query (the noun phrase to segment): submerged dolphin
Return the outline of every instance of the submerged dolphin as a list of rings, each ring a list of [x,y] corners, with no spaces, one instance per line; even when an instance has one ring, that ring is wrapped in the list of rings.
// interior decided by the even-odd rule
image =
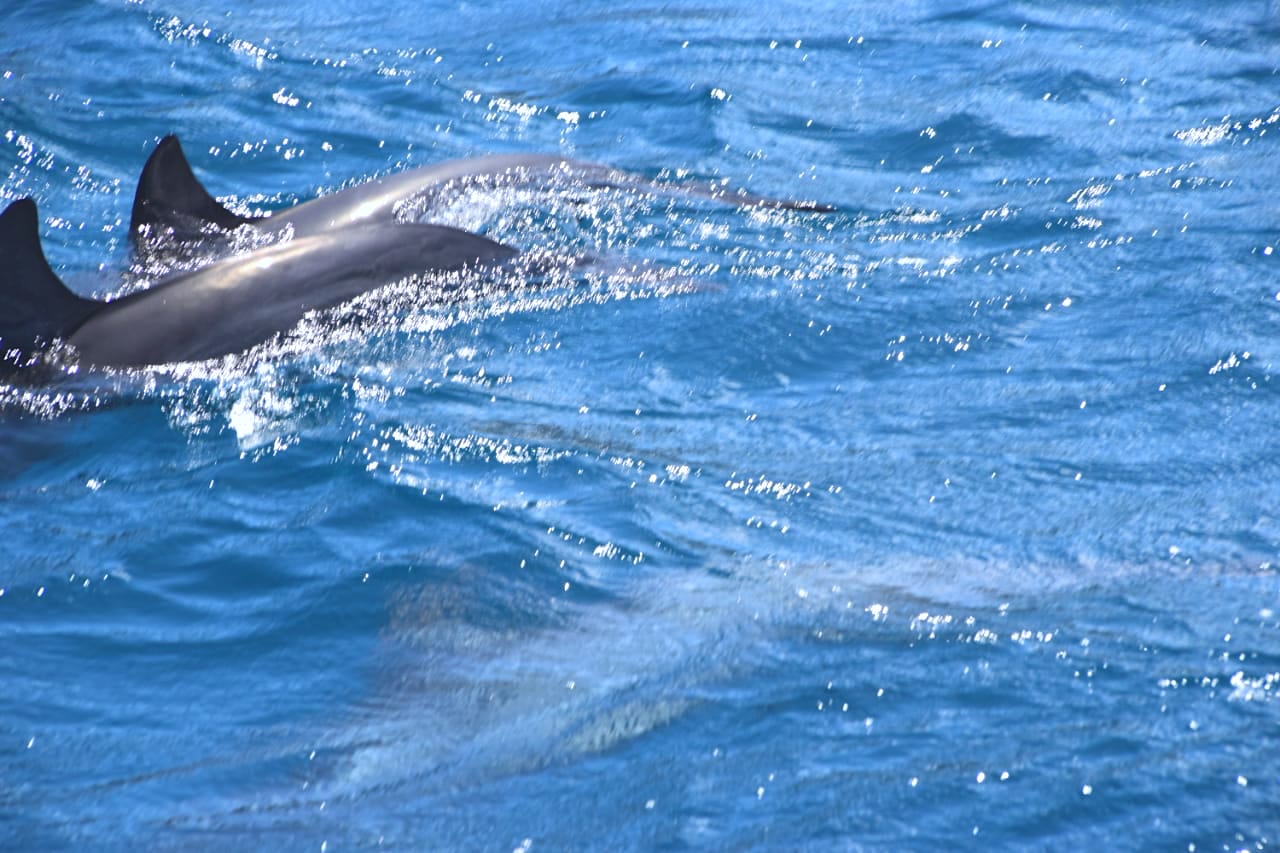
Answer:
[[[49,267],[39,241],[39,223],[35,201],[21,198],[0,214],[0,367],[28,363],[43,345],[60,338],[75,348],[84,364],[124,367],[202,360],[243,351],[295,326],[309,312],[336,306],[357,296],[418,273],[456,271],[505,262],[518,254],[514,249],[475,234],[443,226],[421,224],[359,225],[280,243],[162,279],[150,288],[110,301],[91,300],[70,292]]]
[[[682,192],[743,206],[827,212],[835,209],[815,202],[771,199],[721,187],[670,186],[654,183],[600,164],[543,154],[494,155],[446,162],[407,170],[353,186],[262,217],[243,216],[226,208],[209,193],[195,175],[176,136],[168,135],[159,142],[145,165],[136,190],[132,209],[130,233],[136,240],[139,234],[171,229],[181,237],[202,235],[210,225],[228,231],[246,224],[262,231],[278,232],[290,227],[295,238],[310,236],[356,224],[394,222],[400,205],[453,183],[468,184],[490,180],[534,181],[559,174],[579,176],[593,186],[619,186]]]

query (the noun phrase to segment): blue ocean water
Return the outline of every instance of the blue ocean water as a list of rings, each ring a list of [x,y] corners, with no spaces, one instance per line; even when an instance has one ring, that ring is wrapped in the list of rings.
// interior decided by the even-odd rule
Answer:
[[[0,201],[35,197],[50,263],[75,289],[102,296],[139,284],[125,238],[136,174],[159,137],[175,131],[209,189],[234,207],[267,212],[403,168],[492,152],[560,152],[668,182],[723,180],[758,193],[838,204],[837,214],[746,210],[675,192],[638,196],[587,187],[464,192],[435,217],[529,249],[600,259],[542,288],[484,289],[459,303],[390,303],[374,322],[320,321],[241,360],[122,374],[86,370],[47,385],[0,385],[0,847],[7,849],[262,849],[953,848],[1263,850],[1280,838],[1280,381],[1273,378],[1280,328],[1280,9],[1267,2],[1031,3],[369,3],[20,0],[0,9]]]

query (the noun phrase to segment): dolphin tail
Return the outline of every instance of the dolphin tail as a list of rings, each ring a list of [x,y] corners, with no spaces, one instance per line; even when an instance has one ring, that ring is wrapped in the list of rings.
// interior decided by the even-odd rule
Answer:
[[[145,164],[136,189],[132,210],[130,235],[136,242],[141,229],[199,227],[213,224],[227,231],[259,219],[233,213],[212,197],[195,176],[176,136],[169,134],[160,141]]]
[[[0,364],[13,365],[30,358],[40,345],[68,335],[102,304],[76,295],[66,287],[49,266],[40,244],[36,203],[28,197],[12,203],[0,216]]]

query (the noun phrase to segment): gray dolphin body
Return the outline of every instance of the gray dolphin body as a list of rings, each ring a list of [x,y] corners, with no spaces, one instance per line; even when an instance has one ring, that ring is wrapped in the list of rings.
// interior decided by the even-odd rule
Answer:
[[[535,180],[561,172],[594,176],[600,180],[613,172],[606,167],[553,155],[532,154],[498,155],[451,161],[405,171],[343,189],[265,216],[253,217],[238,215],[215,200],[196,177],[176,136],[168,135],[157,145],[144,167],[136,190],[131,217],[131,234],[135,235],[158,228],[175,230],[180,235],[199,236],[209,224],[227,231],[246,224],[262,232],[291,232],[294,238],[308,237],[357,225],[395,222],[397,208],[403,203],[455,182],[472,183],[488,179]]]
[[[0,362],[11,366],[26,362],[46,343],[59,338],[72,345],[86,364],[125,367],[200,360],[241,352],[295,326],[308,312],[334,307],[359,295],[416,274],[455,271],[502,263],[516,256],[516,250],[475,234],[448,227],[422,224],[360,225],[286,241],[160,280],[149,289],[106,302],[83,298],[69,291],[49,267],[39,243],[39,222],[34,201],[22,198],[0,214]]]
[[[393,223],[402,204],[451,186],[465,186],[488,181],[526,183],[561,175],[575,177],[592,186],[618,186],[649,191],[675,191],[743,206],[826,212],[834,208],[814,202],[771,199],[721,187],[676,186],[666,187],[604,165],[547,154],[492,155],[452,161],[406,170],[344,189],[259,218],[238,215],[215,200],[196,177],[175,135],[162,138],[146,163],[136,189],[129,232],[133,235],[171,229],[180,237],[204,236],[210,224],[226,231],[245,225],[267,232],[280,232],[290,228],[294,237],[307,237],[359,224]]]

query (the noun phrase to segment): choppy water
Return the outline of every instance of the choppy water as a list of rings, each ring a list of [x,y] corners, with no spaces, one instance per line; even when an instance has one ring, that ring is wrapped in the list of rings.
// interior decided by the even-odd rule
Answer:
[[[127,375],[86,372],[46,387],[0,387],[0,846],[11,848],[495,849],[940,847],[1266,849],[1280,837],[1280,454],[1276,340],[1280,339],[1280,10],[1267,2],[1110,4],[516,3],[459,4],[116,2],[9,2],[0,13],[0,199],[37,198],[50,262],[81,293],[109,294],[131,279],[125,233],[136,174],[159,136],[179,132],[205,184],[234,206],[270,210],[404,167],[485,153],[552,150],[662,179],[724,178],[756,192],[837,203],[837,215],[751,212],[676,195],[647,198],[572,187],[546,193],[470,192],[436,216],[522,247],[602,259],[545,289],[479,294],[455,306],[389,301],[382,322],[319,324],[241,361]]]

